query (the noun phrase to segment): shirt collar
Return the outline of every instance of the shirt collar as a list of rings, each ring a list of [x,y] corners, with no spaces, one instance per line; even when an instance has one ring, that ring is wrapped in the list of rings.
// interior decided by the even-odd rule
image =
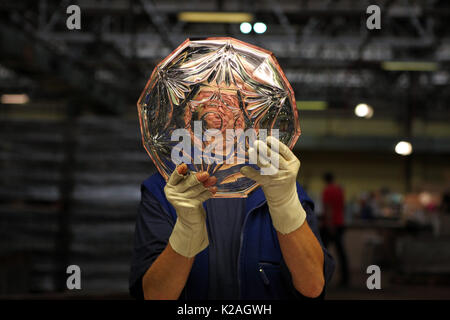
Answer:
[[[256,208],[260,206],[266,202],[266,199],[263,191],[261,187],[259,186],[249,194],[246,203],[246,213],[247,213]]]

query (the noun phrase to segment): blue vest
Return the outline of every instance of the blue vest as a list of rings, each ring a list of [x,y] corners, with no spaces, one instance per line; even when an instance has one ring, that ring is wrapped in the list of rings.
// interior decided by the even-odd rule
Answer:
[[[242,229],[240,251],[238,261],[239,286],[241,299],[292,299],[296,297],[291,281],[285,276],[288,272],[283,260],[276,232],[273,227],[265,197],[261,188],[257,188],[247,197],[246,202],[244,224]],[[186,285],[180,298],[192,300],[208,300],[208,272],[209,264],[208,247],[196,256]],[[160,203],[163,208],[176,220],[176,211],[166,198],[164,193],[165,179],[158,172],[142,183]],[[312,209],[314,204],[300,185],[297,182],[297,192],[302,205],[308,204]]]

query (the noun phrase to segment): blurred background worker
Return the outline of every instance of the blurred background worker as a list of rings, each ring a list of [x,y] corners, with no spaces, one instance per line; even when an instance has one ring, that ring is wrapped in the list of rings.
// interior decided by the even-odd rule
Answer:
[[[341,286],[349,286],[348,267],[347,258],[343,241],[344,227],[344,193],[342,188],[338,185],[334,183],[334,175],[331,173],[325,173],[323,178],[326,184],[322,194],[323,210],[323,221],[321,233],[324,245],[328,247],[330,243],[334,242],[337,251],[339,263],[339,267],[341,274],[340,282]]]

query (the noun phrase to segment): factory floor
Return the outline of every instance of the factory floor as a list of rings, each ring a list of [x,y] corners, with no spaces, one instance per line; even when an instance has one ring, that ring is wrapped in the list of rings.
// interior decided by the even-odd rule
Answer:
[[[450,287],[445,287],[409,285],[396,285],[388,288],[390,289],[371,290],[360,288],[330,288],[327,293],[326,299],[329,300],[402,300],[429,300],[427,299],[436,300],[446,300],[450,299]]]
[[[366,285],[366,280],[369,275],[352,271],[350,275],[351,279],[349,287],[341,287],[338,285],[339,277],[339,273],[335,274],[327,291],[326,298],[328,300],[411,300],[429,300],[446,300],[450,299],[450,287],[446,279],[445,283],[438,277],[432,278],[428,277],[427,281],[419,284],[415,284],[401,283],[394,273],[385,272],[381,279],[381,289],[377,289],[369,290]]]

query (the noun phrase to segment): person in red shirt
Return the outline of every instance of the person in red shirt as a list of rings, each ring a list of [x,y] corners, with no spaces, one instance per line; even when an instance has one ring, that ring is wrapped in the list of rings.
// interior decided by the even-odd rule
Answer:
[[[344,229],[344,193],[342,188],[334,182],[334,177],[332,173],[326,173],[323,178],[326,184],[322,194],[323,210],[323,216],[321,232],[323,242],[326,248],[330,243],[334,243],[338,255],[341,277],[340,282],[341,286],[348,286],[349,284],[348,268],[347,257],[343,241]]]

